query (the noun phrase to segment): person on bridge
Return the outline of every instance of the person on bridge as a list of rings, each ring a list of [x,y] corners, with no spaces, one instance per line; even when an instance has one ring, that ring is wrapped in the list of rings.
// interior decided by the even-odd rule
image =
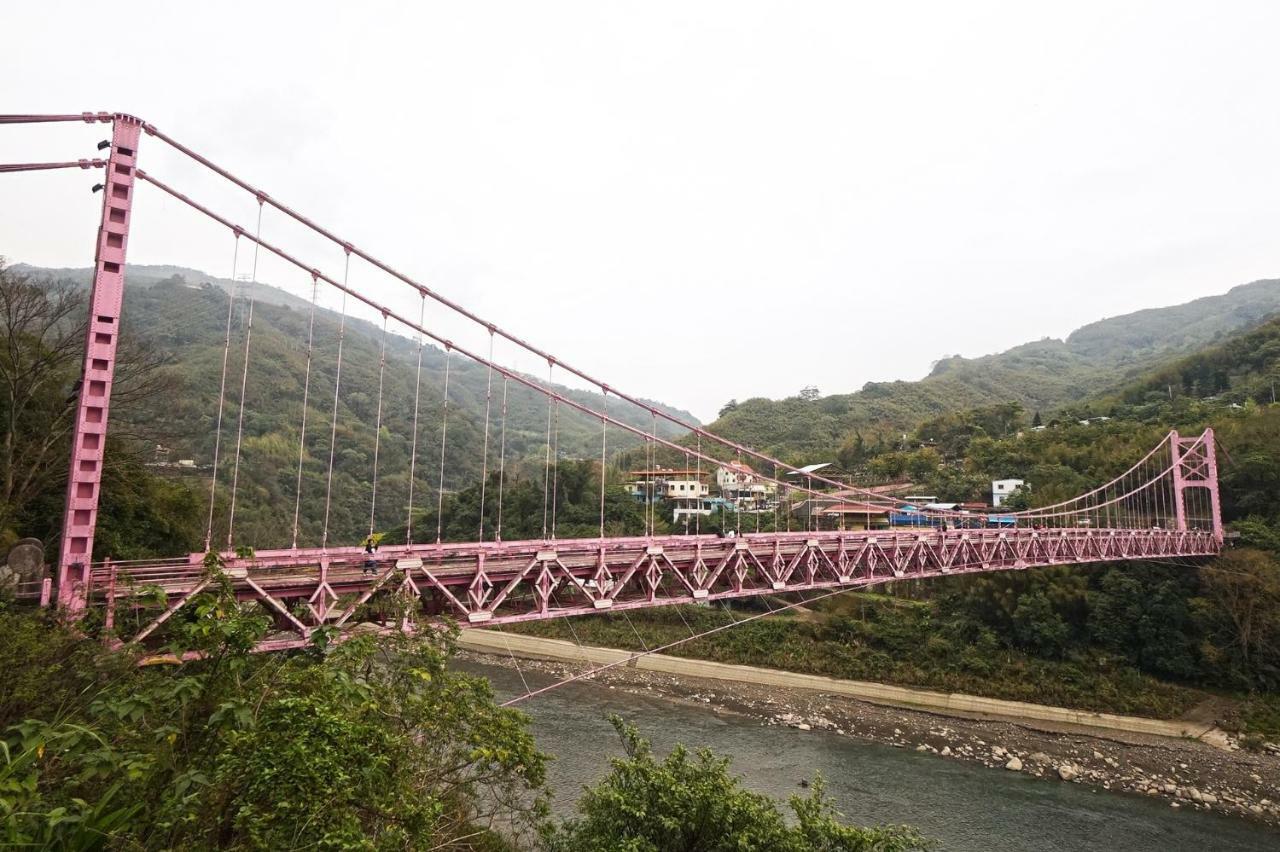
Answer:
[[[379,537],[372,533],[364,539],[363,544],[366,556],[365,560],[363,564],[362,574],[366,573],[377,574],[377,561],[374,557],[377,551]]]

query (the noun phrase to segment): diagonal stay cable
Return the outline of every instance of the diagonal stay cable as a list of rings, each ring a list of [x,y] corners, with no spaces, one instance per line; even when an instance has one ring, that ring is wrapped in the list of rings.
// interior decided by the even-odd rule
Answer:
[[[499,706],[505,707],[511,706],[576,681],[585,679],[607,670],[631,663],[637,659],[677,647],[686,643],[764,618],[794,608],[847,592],[848,587],[831,591],[805,601],[799,601],[774,611],[759,613],[744,619],[712,628],[694,636],[673,641],[646,651],[633,653],[623,659],[589,669],[524,695],[510,699]]]

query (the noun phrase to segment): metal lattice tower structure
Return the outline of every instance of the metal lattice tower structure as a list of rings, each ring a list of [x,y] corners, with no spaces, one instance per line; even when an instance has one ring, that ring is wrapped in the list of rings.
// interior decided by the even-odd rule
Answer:
[[[76,610],[83,607],[95,534],[112,389],[114,378],[125,283],[125,265],[135,185],[135,174],[141,122],[129,116],[119,115],[112,118],[112,135],[106,169],[90,297],[80,394],[76,408],[57,581],[58,603],[61,608]]]

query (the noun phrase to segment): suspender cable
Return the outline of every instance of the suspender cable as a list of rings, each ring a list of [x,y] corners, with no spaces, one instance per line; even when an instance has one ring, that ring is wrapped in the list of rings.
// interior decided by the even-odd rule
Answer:
[[[1155,497],[1156,511],[1156,525],[1163,529],[1166,527],[1166,516],[1165,486],[1162,484],[1156,491]],[[1163,465],[1163,461],[1158,461],[1159,464]],[[1161,478],[1164,474],[1163,469],[1161,474]]]
[[[691,458],[689,453],[686,449],[685,456],[685,466],[681,474],[682,481],[686,477],[691,469]],[[690,517],[686,510],[684,517],[684,534],[688,535]],[[693,486],[693,492],[695,499],[698,495],[699,489],[696,481]],[[673,516],[673,524],[675,519]]]
[[[606,476],[607,450],[607,421],[603,416],[601,420],[602,428],[601,455],[599,517],[599,533],[602,543],[605,535],[605,493],[607,481]],[[602,411],[607,415],[607,388],[602,393]]]
[[[444,483],[447,442],[447,429],[449,405],[449,387],[451,370],[452,348],[448,347],[446,354],[446,366],[443,390],[440,464],[439,470],[437,510],[437,545],[442,543]]]
[[[504,373],[503,380],[503,388],[501,409],[502,427],[501,426],[498,505],[495,534],[495,541],[501,542],[504,498],[505,474],[505,451],[508,403],[508,376]]]
[[[369,526],[369,536],[373,536],[375,526],[379,463],[380,440],[383,406],[383,398],[388,328],[388,314],[383,312],[383,328],[380,353],[378,390],[375,425],[375,444],[373,458],[371,493],[371,504]]]
[[[546,444],[546,457],[544,469],[544,500],[542,526],[542,537],[545,541],[548,537],[548,502],[550,490],[551,456],[551,425],[552,419],[553,397],[548,396],[547,411]],[[548,388],[552,383],[552,374],[555,362],[548,361]]]
[[[645,454],[644,459],[644,469],[643,476],[645,497],[644,514],[645,536],[652,536],[652,525],[651,516],[655,486],[652,473],[653,467],[653,446],[650,438],[646,433],[644,443]]]
[[[755,499],[755,491],[751,491],[751,510],[755,515],[755,531],[760,532],[760,501]]]
[[[322,549],[327,547],[331,504],[332,487],[336,442],[336,428],[340,396],[340,387],[345,334],[346,304],[346,289],[349,278],[350,259],[351,253],[349,249],[345,256],[343,280],[343,290],[337,348],[334,393],[331,421],[331,430],[322,539]]]
[[[253,316],[256,299],[251,295],[246,328],[240,400],[237,415],[237,430],[228,525],[227,546],[228,551],[233,547],[234,524],[238,492],[238,476],[242,448],[243,418],[246,403],[247,377],[249,363]]]
[[[245,337],[244,358],[239,408],[237,418],[237,434],[231,499],[228,524],[227,547],[229,552],[233,546],[234,524],[238,491],[238,474],[240,467],[242,444],[244,412],[246,405],[247,377],[249,365],[253,317],[257,293],[251,292]],[[260,239],[263,210],[263,200],[259,197],[255,245],[252,263],[251,284],[256,285],[256,274],[260,245]]]
[[[697,435],[697,475],[696,492],[698,496],[697,511],[695,514],[695,534],[700,536],[700,521],[702,514],[702,509],[703,505],[701,495],[701,465],[702,461],[701,452],[701,435]]]
[[[303,465],[305,450],[306,428],[309,398],[309,388],[313,357],[314,324],[318,286],[318,279],[313,275],[313,283],[308,332],[306,368],[302,406],[297,474],[295,488],[295,509],[291,547],[296,550],[299,534],[300,505]]]
[[[554,403],[554,419],[552,452],[553,452],[551,510],[551,536],[553,541],[556,537],[556,528],[558,493],[558,463],[559,459],[558,450],[559,415],[560,408],[558,398]]]
[[[406,527],[406,544],[412,544],[413,510],[413,503],[416,468],[416,453],[418,442],[418,423],[423,349],[426,339],[418,333],[418,346],[411,445],[411,458],[409,472],[408,495],[408,505]],[[425,322],[425,296],[421,300],[420,317],[419,326]]]
[[[741,489],[739,488],[736,495],[735,502],[735,535],[740,537],[741,533],[741,510],[742,498]],[[741,466],[741,455],[740,452],[736,455],[736,464]],[[735,478],[742,475],[740,468],[735,473]]]
[[[489,351],[488,358],[490,363],[487,372],[485,416],[482,456],[482,474],[480,488],[479,513],[479,528],[478,541],[483,542],[485,537],[485,505],[487,481],[487,471],[491,410],[493,375],[493,358],[494,336],[491,330],[489,338]]]
[[[653,472],[651,476],[650,503],[650,519],[649,524],[651,536],[656,534],[657,505],[656,498],[656,490],[658,486],[657,474]],[[650,471],[656,471],[658,463],[658,449],[656,443],[656,412],[650,407],[651,419],[651,433],[652,437],[649,443],[651,450],[651,456]]]
[[[231,274],[232,286],[229,297],[224,344],[224,350],[215,433],[215,443],[210,491],[210,500],[204,550],[209,553],[211,547],[213,520],[216,501],[217,474],[220,456],[221,429],[224,409],[232,317],[238,286],[236,278],[240,232],[238,228],[234,231],[233,261]]]

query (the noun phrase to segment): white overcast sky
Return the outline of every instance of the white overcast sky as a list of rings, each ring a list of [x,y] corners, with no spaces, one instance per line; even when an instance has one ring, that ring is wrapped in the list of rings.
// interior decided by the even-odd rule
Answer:
[[[789,395],[812,383],[826,393],[854,390],[869,380],[920,378],[944,354],[980,355],[1140,308],[1181,302],[1280,272],[1280,69],[1276,57],[1280,2],[968,2],[300,3],[11,2],[3,10],[0,112],[128,111],[142,117],[395,266],[617,386],[712,416],[728,398]],[[99,200],[87,190],[97,176],[77,171],[0,177],[0,255],[41,265],[90,265]],[[232,238],[145,186],[137,196],[130,262],[183,264],[228,276]],[[0,162],[90,157],[107,128],[78,124],[0,128]],[[143,141],[139,165],[252,227],[254,202],[222,187],[154,140]],[[342,257],[268,212],[262,235],[307,253],[309,262],[338,273]],[[414,313],[417,297],[356,263],[351,283]],[[263,258],[257,277],[306,295],[307,277]],[[531,372],[538,364],[499,348],[501,358]]]

